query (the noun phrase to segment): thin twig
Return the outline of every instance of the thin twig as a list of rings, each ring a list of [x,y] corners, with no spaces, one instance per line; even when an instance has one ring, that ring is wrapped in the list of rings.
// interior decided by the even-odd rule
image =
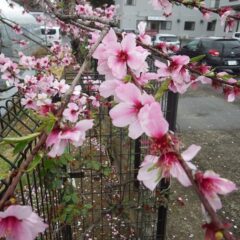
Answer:
[[[221,16],[220,11],[221,13],[221,8],[210,8],[203,6],[202,6],[198,4],[194,1],[190,2],[191,1],[175,0],[170,0],[170,2],[175,3],[177,3],[183,5],[187,7],[193,7],[198,8],[199,11],[203,13],[206,12],[211,12],[216,14],[220,16]],[[240,15],[228,15],[227,19],[228,18],[231,18],[235,20],[240,20]]]
[[[16,175],[16,171],[12,172],[10,179],[12,179],[12,180],[6,191],[3,194],[1,199],[0,200],[0,210],[4,208],[5,202],[12,196],[15,189],[25,171],[33,160],[35,155],[36,155],[43,146],[45,143],[47,138],[47,134],[43,132],[40,137],[39,141],[36,144],[32,151],[20,165],[18,169]],[[75,87],[79,82],[91,59],[91,57],[102,40],[108,32],[108,28],[106,28],[101,34],[97,42],[93,45],[85,59],[77,75],[73,81],[71,86],[67,93],[65,95],[63,102],[56,115],[59,118],[61,118],[63,112],[70,99]]]
[[[52,52],[45,46],[31,37],[27,35],[24,33],[20,34],[29,40],[35,43],[40,46],[46,50],[47,50],[47,52],[52,54]],[[1,17],[0,16],[0,21],[9,27],[13,29],[14,29],[14,26],[13,25],[9,23]]]
[[[186,163],[173,142],[170,134],[167,134],[168,139],[169,139],[172,146],[174,150],[177,155],[179,162],[190,180],[193,188],[198,196],[205,209],[208,213],[211,219],[211,220],[214,225],[218,230],[222,230],[225,238],[227,240],[234,240],[235,238],[224,226],[223,222],[222,222],[217,214],[212,207],[209,202],[206,198],[204,194],[199,187],[193,176],[192,171]]]

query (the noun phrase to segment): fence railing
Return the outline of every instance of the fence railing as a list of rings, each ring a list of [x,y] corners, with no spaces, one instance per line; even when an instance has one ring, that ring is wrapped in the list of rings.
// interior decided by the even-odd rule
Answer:
[[[108,115],[109,107],[107,105],[93,109],[96,117],[94,129],[90,131],[82,148],[68,149],[74,159],[67,167],[59,188],[49,188],[49,180],[46,174],[47,168],[45,158],[36,168],[33,172],[26,172],[18,186],[15,197],[23,204],[30,204],[33,208],[49,225],[48,231],[39,238],[41,239],[59,240],[100,239],[140,239],[144,240],[153,239],[164,240],[167,214],[166,202],[168,197],[166,191],[169,186],[164,180],[154,193],[150,192],[136,180],[137,172],[145,154],[149,152],[149,145],[147,138],[143,136],[136,140],[128,139],[126,129],[114,128]],[[5,106],[0,106],[0,137],[13,136],[22,136],[33,132],[39,127],[39,122],[27,111],[22,108],[19,95],[16,94],[6,101]],[[62,221],[59,217],[66,184],[71,185],[74,191],[78,193],[80,214],[70,223]],[[0,149],[0,168],[5,171],[7,167],[10,172],[15,170],[31,151],[34,141],[20,153],[16,155],[13,154],[14,145]],[[177,105],[177,95],[168,92],[161,100],[162,108],[169,123],[171,130],[175,130]],[[102,77],[96,74],[92,74],[81,78],[84,91],[93,94]],[[0,187],[0,195],[6,190],[11,180],[8,176],[1,175]],[[68,74],[65,79],[71,79],[73,75]]]

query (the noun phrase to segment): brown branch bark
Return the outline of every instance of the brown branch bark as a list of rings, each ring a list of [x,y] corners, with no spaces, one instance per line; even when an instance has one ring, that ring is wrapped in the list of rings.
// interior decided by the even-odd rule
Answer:
[[[179,162],[190,180],[192,184],[192,186],[198,196],[198,197],[205,209],[208,213],[212,221],[212,222],[216,228],[222,231],[226,240],[235,240],[235,238],[228,230],[224,228],[224,225],[222,221],[215,211],[214,210],[207,199],[206,198],[204,194],[200,189],[197,183],[194,178],[192,171],[186,163],[179,152],[174,143],[172,142],[170,134],[167,134],[168,139],[169,139],[174,150],[178,157]]]
[[[47,137],[47,134],[43,132],[39,140],[36,145],[33,149],[32,151],[27,157],[20,165],[17,171],[17,174],[13,173],[10,177],[12,180],[6,191],[4,192],[2,197],[0,200],[0,210],[4,209],[5,202],[9,201],[8,200],[13,194],[16,187],[25,171],[34,158],[34,157],[44,145],[46,141]],[[75,86],[79,83],[82,75],[86,69],[91,59],[92,54],[93,54],[100,43],[107,33],[108,32],[108,28],[106,28],[101,34],[97,42],[93,45],[85,59],[85,60],[78,73],[74,79],[70,88],[66,94],[63,100],[63,102],[56,115],[59,118],[61,118],[63,112],[70,99]]]
[[[182,0],[170,0],[171,3],[177,3],[183,5],[187,7],[193,7],[198,8],[199,11],[204,12],[209,12],[214,13],[220,16],[221,10],[221,8],[210,8],[203,6],[202,6],[198,4],[194,1],[190,2],[185,1],[185,2]],[[240,20],[240,15],[229,15],[228,18],[231,18],[235,20]]]

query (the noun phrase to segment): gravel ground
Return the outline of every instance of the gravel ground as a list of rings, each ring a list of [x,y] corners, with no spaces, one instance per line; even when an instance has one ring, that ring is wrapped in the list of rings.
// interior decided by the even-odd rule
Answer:
[[[239,101],[233,104],[226,105],[223,98],[208,88],[202,88],[197,91],[191,91],[185,96],[180,98],[178,122],[181,132],[178,133],[185,147],[194,143],[202,146],[202,149],[194,161],[194,162],[200,169],[205,170],[211,169],[218,173],[223,177],[230,179],[240,186],[240,120],[237,116],[240,110]],[[202,223],[202,215],[199,202],[191,187],[187,189],[182,187],[175,181],[173,181],[172,193],[170,198],[167,233],[167,240],[187,240],[189,239],[200,240],[204,239],[203,232],[201,227]],[[236,236],[240,239],[240,190],[229,195],[221,197],[224,207],[219,212],[220,216],[233,224],[232,230]],[[195,100],[201,97],[204,99],[200,105],[195,107],[192,112],[192,117],[188,114],[186,104],[192,105]],[[199,122],[206,121],[206,117],[210,122],[212,119],[211,127],[204,129],[199,125],[190,124],[198,117]],[[235,114],[231,121],[235,118],[235,123],[231,125],[226,121],[229,111]],[[184,205],[179,203],[178,196],[184,200]],[[204,110],[208,115],[198,114]],[[223,104],[221,110],[219,102]],[[209,102],[210,97],[213,102]],[[216,118],[211,118],[214,114]],[[218,121],[222,121],[221,125]],[[226,124],[225,128],[222,124]]]
[[[187,145],[194,143],[202,146],[202,150],[194,161],[202,169],[211,169],[218,173],[222,176],[232,180],[240,187],[240,148],[238,147],[240,144],[240,131],[209,130],[207,131],[187,131],[181,134],[183,142]],[[199,206],[199,202],[196,196],[193,192],[191,188],[187,189],[182,187],[175,181],[173,184],[171,199],[169,207],[168,232],[168,240],[172,239],[181,240],[192,239],[199,240],[203,239],[203,232],[201,228],[202,222],[202,217],[201,210]],[[233,232],[238,236],[240,236],[240,221],[239,217],[240,211],[240,190],[222,198],[222,200],[224,207],[219,213],[226,219],[233,224]],[[176,199],[181,196],[184,200],[185,205],[181,206]]]

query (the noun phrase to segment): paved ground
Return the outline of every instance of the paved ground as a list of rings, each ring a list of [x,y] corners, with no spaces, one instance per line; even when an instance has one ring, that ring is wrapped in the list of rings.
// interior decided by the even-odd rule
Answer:
[[[180,97],[178,115],[178,125],[181,130],[188,130],[192,129],[196,130],[213,129],[222,129],[226,130],[231,129],[240,129],[240,101],[233,103],[228,103],[220,92],[214,91],[210,88],[205,86],[200,89],[196,91],[191,91],[184,96]]]
[[[240,187],[240,147],[240,101],[233,103],[227,103],[219,92],[214,92],[211,88],[203,87],[202,88],[188,93],[180,98],[178,113],[178,133],[185,147],[193,143],[201,145],[202,149],[195,160],[195,164],[201,169],[210,169],[214,170],[222,176],[232,180]],[[199,206],[199,202],[192,190],[181,187],[176,181],[174,181],[170,198],[167,240],[185,240],[190,239],[199,240],[203,240],[203,233],[201,228],[202,222],[202,217],[201,210]],[[240,238],[240,221],[239,217],[240,211],[240,190],[230,195],[221,198],[225,207],[218,213],[225,219],[233,224],[233,232]],[[184,200],[184,206],[180,205],[176,199],[181,196]]]

